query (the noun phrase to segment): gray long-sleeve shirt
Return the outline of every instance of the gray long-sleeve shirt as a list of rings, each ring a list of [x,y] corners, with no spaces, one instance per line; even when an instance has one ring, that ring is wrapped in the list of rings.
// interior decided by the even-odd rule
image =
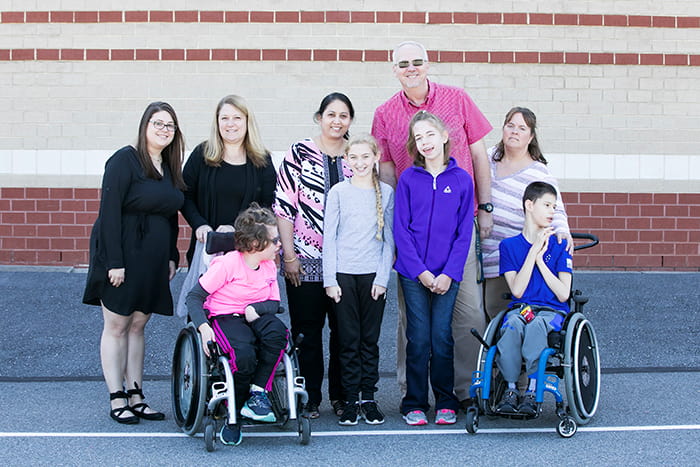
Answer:
[[[378,227],[375,190],[354,187],[349,179],[335,185],[328,193],[324,213],[323,266],[324,287],[337,286],[336,273],[357,274],[377,273],[373,284],[387,287],[394,256],[394,244],[392,230],[393,221],[394,193],[392,188],[387,184],[380,182],[381,187],[384,224],[381,241],[376,238]]]

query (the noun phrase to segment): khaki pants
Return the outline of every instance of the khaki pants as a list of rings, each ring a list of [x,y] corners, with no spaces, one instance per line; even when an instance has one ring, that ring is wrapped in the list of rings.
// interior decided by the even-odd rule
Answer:
[[[504,276],[499,276],[494,278],[489,278],[485,280],[485,308],[489,320],[492,320],[500,311],[505,310],[511,301],[502,298],[504,293],[509,293],[510,291]]]
[[[476,366],[480,344],[470,333],[471,328],[475,328],[483,335],[486,320],[482,305],[482,285],[477,283],[477,274],[480,266],[475,251],[476,230],[474,229],[468,255],[453,312],[452,327],[452,332],[454,343],[454,388],[455,394],[460,401],[468,398],[472,374]],[[406,391],[406,318],[405,303],[402,288],[397,286],[398,298],[397,355],[397,381],[403,398]]]

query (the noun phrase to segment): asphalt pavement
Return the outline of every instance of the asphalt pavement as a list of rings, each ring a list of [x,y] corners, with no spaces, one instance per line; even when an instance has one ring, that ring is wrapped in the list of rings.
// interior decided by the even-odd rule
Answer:
[[[144,390],[151,405],[167,413],[166,421],[127,426],[116,424],[108,416],[108,395],[102,379],[98,352],[102,321],[100,309],[80,303],[86,274],[68,269],[0,267],[0,307],[5,331],[0,343],[0,407],[2,411],[0,434],[0,457],[6,465],[154,465],[229,464],[235,460],[252,466],[295,462],[318,465],[453,465],[466,463],[509,465],[532,465],[552,462],[569,465],[695,464],[700,451],[700,354],[699,349],[700,273],[626,273],[576,272],[574,285],[591,299],[583,311],[593,324],[598,338],[603,372],[600,407],[592,422],[569,440],[559,438],[554,431],[557,420],[550,400],[541,418],[527,422],[482,417],[479,434],[465,434],[463,413],[455,427],[408,428],[398,415],[399,395],[395,380],[395,349],[396,316],[395,281],[391,287],[380,340],[380,389],[377,396],[388,422],[379,426],[340,427],[326,402],[322,407],[322,418],[312,421],[313,438],[309,446],[298,445],[292,425],[286,430],[273,429],[245,432],[244,442],[238,447],[220,447],[213,453],[206,453],[202,439],[185,437],[173,421],[170,405],[170,369],[174,341],[184,322],[178,318],[155,316],[148,325]],[[179,273],[171,285],[176,297],[185,274]]]

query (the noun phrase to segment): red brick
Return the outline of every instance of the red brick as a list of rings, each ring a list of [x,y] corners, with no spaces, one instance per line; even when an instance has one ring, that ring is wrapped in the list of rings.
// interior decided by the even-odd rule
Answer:
[[[12,235],[17,238],[30,237],[37,237],[37,226],[28,224],[26,225],[14,225],[12,231]]]
[[[261,57],[261,49],[237,49],[237,60],[259,61]]]
[[[652,23],[651,16],[629,16],[628,21],[629,26],[642,27],[650,27]]]
[[[685,54],[664,54],[664,64],[667,65],[681,66],[689,64],[689,56]]]
[[[134,53],[135,53],[133,49],[111,49],[111,60],[134,60]]]
[[[649,243],[629,243],[627,246],[627,253],[635,255],[646,255],[650,254],[651,249]]]
[[[439,62],[444,63],[464,63],[464,52],[460,51],[439,51]]]
[[[185,50],[181,49],[162,49],[160,53],[161,53],[161,60],[168,60],[177,61],[185,59]]]
[[[695,230],[700,230],[700,218],[680,218],[676,220],[676,225],[678,229]]]
[[[663,241],[664,233],[660,231],[654,230],[648,230],[644,231],[641,231],[639,237],[640,241],[649,242],[659,242]]]
[[[375,23],[375,12],[371,11],[351,11],[351,23]]]
[[[640,54],[640,65],[663,65],[664,59],[664,54]]]
[[[489,52],[473,51],[466,51],[465,54],[465,62],[470,63],[489,63]]]
[[[539,52],[515,52],[515,63],[539,63]]]
[[[148,22],[148,11],[125,11],[125,22]]]
[[[19,250],[26,249],[26,238],[21,238],[12,237],[0,239],[2,243],[2,249],[9,250]]]
[[[451,24],[453,20],[453,14],[450,12],[428,12],[428,24]]]
[[[99,11],[98,14],[98,22],[103,23],[109,22],[120,23],[123,21],[123,13],[120,11]]]
[[[426,12],[414,12],[404,11],[402,14],[402,24],[426,24]]]
[[[199,21],[209,23],[220,23],[224,22],[224,11],[199,11]]]
[[[52,212],[51,215],[51,223],[55,225],[70,224],[75,224],[75,213],[71,212]]]
[[[36,201],[29,199],[11,199],[11,211],[20,211],[24,212],[29,211],[36,211]]]
[[[397,11],[376,11],[376,23],[400,23],[401,19],[401,12]]]
[[[212,49],[212,60],[235,60],[236,56],[236,53],[235,49]]]
[[[1,21],[3,23],[25,23],[25,16],[24,12],[9,12],[5,11],[7,12],[2,12]]]
[[[60,253],[60,257],[63,264],[76,266],[77,265],[84,265],[88,263],[88,256],[87,251],[64,251]],[[38,253],[41,255],[42,251]]]
[[[532,24],[546,25],[550,25],[554,24],[553,21],[553,15],[544,13],[529,13],[529,23]]]
[[[629,193],[605,193],[604,200],[605,198],[605,203],[612,204],[625,204],[629,203]]]
[[[565,62],[568,64],[588,64],[590,60],[589,53],[580,53],[566,52],[565,57]]]
[[[60,210],[65,212],[68,211],[77,212],[75,211],[81,212],[85,211],[85,200],[79,200],[65,199],[60,201]]]
[[[639,64],[639,54],[633,53],[614,53],[615,59],[615,64],[622,65],[635,65]]]
[[[540,63],[560,64],[564,62],[564,56],[563,52],[542,52],[540,55]]]
[[[582,230],[589,231],[598,229],[602,228],[602,220],[598,217],[586,217],[582,218],[577,218],[577,228]]]
[[[672,218],[667,218],[661,217],[659,218],[652,218],[652,229],[667,230],[671,230],[676,228],[676,220]]]
[[[628,22],[627,16],[623,15],[603,15],[603,24],[606,26],[616,26],[618,27],[623,26],[627,26]]]
[[[64,237],[77,238],[86,237],[86,229],[84,226],[66,225],[62,225],[61,228],[61,236]]]
[[[300,20],[300,13],[297,11],[275,11],[275,22],[280,23],[298,23]]]
[[[187,11],[174,11],[174,22],[194,23],[199,22],[199,15],[198,11],[194,10]]]
[[[574,204],[578,203],[578,193],[573,193],[564,191],[561,195],[563,199],[564,197],[564,202],[567,204]]]
[[[689,217],[689,207],[686,205],[666,205],[664,208],[664,215],[667,217]]]
[[[599,26],[603,25],[603,19],[602,15],[585,14],[581,14],[579,17],[579,24],[589,26]]]
[[[206,61],[210,59],[210,49],[186,49],[186,60],[193,61]]]
[[[435,50],[428,50],[427,52],[428,54],[428,58],[429,62],[438,62],[439,58],[439,51]]]
[[[50,214],[46,212],[26,212],[26,223],[36,225],[41,224],[46,224],[50,223]]]
[[[75,23],[98,23],[98,11],[75,11]]]
[[[453,12],[453,22],[456,24],[477,24],[477,13],[461,12]]]
[[[165,22],[169,23],[173,22],[173,11],[161,11],[155,10],[149,12],[149,22]]]
[[[643,216],[653,217],[662,216],[664,211],[663,206],[659,205],[640,205],[640,215]]]
[[[326,11],[325,18],[326,23],[346,23],[350,22],[350,11]]]
[[[614,257],[610,256],[587,255],[586,260],[586,265],[592,267],[609,267],[613,266],[613,261]],[[576,256],[575,261],[578,261],[579,256]]]
[[[262,52],[262,60],[282,61],[286,61],[286,49],[263,49]]]
[[[86,60],[109,60],[109,49],[86,49]]]
[[[135,60],[141,60],[158,61],[160,58],[160,51],[157,49],[135,49]]]
[[[635,242],[639,241],[639,233],[636,231],[619,230],[614,233],[614,238],[616,242]]]
[[[274,20],[274,11],[250,11],[250,22],[265,23],[272,23]]]
[[[45,212],[52,211],[58,211],[60,208],[60,201],[56,199],[49,199],[47,200],[37,200],[37,211]]]
[[[36,60],[59,60],[60,56],[60,52],[59,49],[36,49]]]
[[[700,17],[677,17],[676,19],[678,28],[700,28]]]
[[[50,22],[55,23],[74,23],[74,13],[71,11],[50,11]]]
[[[692,256],[686,256],[686,260],[688,267],[695,268],[692,270],[697,271],[699,267],[700,269],[700,255],[694,255]]]
[[[627,250],[627,243],[606,242],[600,244],[600,250],[601,254],[610,255],[622,255],[626,254]]]
[[[626,229],[643,230],[641,229],[647,230],[651,228],[651,219],[647,217],[634,217],[626,219]]]
[[[700,193],[679,193],[678,196],[678,203],[683,204],[696,204],[700,205]]]
[[[662,27],[675,28],[676,24],[675,17],[671,16],[652,16],[652,27]]]
[[[490,52],[489,63],[514,63],[514,52],[504,52]]]
[[[502,13],[485,13],[487,12],[481,13],[477,13],[477,24],[502,24]]]
[[[85,49],[61,49],[60,54],[62,60],[84,60],[85,54]]]
[[[655,243],[651,245],[652,254],[670,255],[675,254],[675,244],[667,242],[662,242],[658,243]]]
[[[653,193],[653,200],[655,204],[678,204],[678,193]]]
[[[35,49],[12,49],[11,54],[11,60],[35,60]]]
[[[590,64],[614,64],[614,54],[610,53],[590,53]]]
[[[591,215],[602,217],[611,217],[615,216],[615,206],[606,204],[601,205],[591,206]],[[567,211],[568,213],[568,206]]]
[[[96,210],[84,213],[75,213],[75,224],[80,225],[93,225],[97,217],[97,212]]]
[[[686,267],[688,263],[686,258],[687,257],[683,256],[668,255],[663,257],[663,266],[666,268],[682,267]]]
[[[45,23],[49,22],[49,16],[50,16],[48,11],[26,11],[26,23]]]
[[[655,255],[653,256],[639,256],[637,259],[637,264],[639,267],[656,268],[660,268],[662,265],[662,261],[663,257]]]
[[[604,193],[579,193],[579,202],[583,204],[595,204],[593,203],[602,204],[604,201]]]
[[[325,20],[325,16],[324,12],[320,11],[301,11],[301,23],[323,23]]]
[[[26,223],[26,217],[25,213],[21,212],[5,212],[0,214],[1,219],[3,224],[22,224]]]
[[[42,237],[47,237],[51,238],[60,236],[60,225],[38,225],[37,228],[37,236]]]
[[[74,188],[49,188],[49,197],[52,199],[72,199],[74,196]]]
[[[21,250],[13,252],[14,262],[20,264],[37,264],[37,256],[38,256],[36,251]]]
[[[313,61],[337,61],[338,52],[337,50],[315,49],[313,51]]]
[[[621,204],[615,206],[615,215],[622,217],[636,217],[640,216],[640,207],[636,205],[627,205]]]
[[[287,51],[287,60],[311,61],[311,50],[301,50],[291,49]]]
[[[387,50],[364,50],[364,60],[368,62],[385,62],[390,61],[390,52]]]
[[[71,238],[51,238],[50,241],[51,245],[51,249],[56,250],[73,250],[75,247],[75,240]]]
[[[363,51],[359,50],[339,50],[339,61],[363,61]]]
[[[527,13],[503,13],[503,24],[527,24]]]
[[[28,238],[26,242],[26,248],[32,250],[48,250],[50,247],[50,240],[47,238]]]
[[[0,49],[0,60],[5,61],[7,61],[11,59],[11,51],[7,49]]]
[[[663,242],[674,243],[689,242],[689,232],[684,230],[669,230],[661,232],[663,236]]]
[[[60,262],[62,256],[61,252],[48,250],[49,251],[36,251],[36,260],[37,264],[54,264]]]
[[[250,13],[245,11],[226,11],[225,14],[225,22],[230,23],[246,23],[250,21]]]
[[[5,188],[0,188],[0,198],[16,198],[23,199],[26,197],[26,193],[25,188],[15,187],[7,187]]]
[[[690,205],[689,208],[689,216],[692,217],[700,217],[700,206],[692,205]]]
[[[554,25],[578,25],[578,15],[574,14],[554,14]]]
[[[92,213],[97,213],[99,209],[100,201],[98,200],[86,200],[86,211]]]

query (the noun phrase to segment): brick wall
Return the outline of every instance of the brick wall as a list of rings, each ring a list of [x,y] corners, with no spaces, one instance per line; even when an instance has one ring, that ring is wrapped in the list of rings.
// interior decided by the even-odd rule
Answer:
[[[654,194],[598,193],[563,193],[572,231],[595,233],[601,240],[600,246],[577,253],[574,266],[579,269],[622,270],[657,270],[700,271],[700,194],[658,193]],[[99,207],[99,190],[79,188],[1,188],[0,193],[0,264],[28,264],[78,266],[88,264],[89,235]],[[183,255],[182,266],[191,230],[180,217],[179,247]]]

